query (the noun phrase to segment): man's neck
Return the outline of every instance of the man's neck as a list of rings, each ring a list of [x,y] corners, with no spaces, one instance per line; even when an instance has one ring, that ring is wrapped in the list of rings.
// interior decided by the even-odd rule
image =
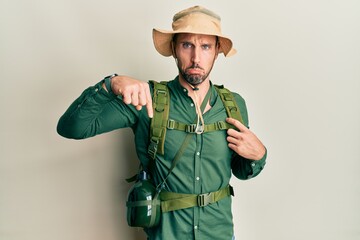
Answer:
[[[193,100],[194,98],[194,91],[196,91],[197,97],[198,95],[199,104],[201,104],[206,95],[208,91],[210,86],[210,82],[209,78],[205,79],[203,82],[196,86],[194,86],[194,87],[199,90],[195,90],[180,76],[179,77],[179,81],[182,86],[187,89],[190,97],[192,97]]]
[[[193,100],[195,104],[196,98],[197,100],[197,105],[200,106],[201,106],[208,91],[209,91],[210,85],[210,81],[209,77],[206,79],[200,84],[196,86],[197,90],[194,90],[180,75],[179,77],[179,81],[182,86],[188,90],[188,94]],[[210,102],[210,98],[207,103],[203,112],[204,113],[211,109]],[[195,97],[195,93],[196,91],[196,95]]]

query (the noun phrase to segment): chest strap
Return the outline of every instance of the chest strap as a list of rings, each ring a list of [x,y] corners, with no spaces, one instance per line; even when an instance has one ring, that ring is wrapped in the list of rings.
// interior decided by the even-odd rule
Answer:
[[[170,192],[163,191],[160,193],[161,207],[162,212],[166,212],[189,208],[197,206],[199,207],[203,207],[213,203],[217,202],[226,197],[230,196],[234,196],[234,192],[232,186],[229,185],[217,191],[198,195],[196,194],[184,194],[180,193]]]
[[[184,131],[188,133],[196,133],[196,124],[187,124],[183,123],[170,119],[167,122],[167,129],[173,130],[173,129],[181,131]],[[219,121],[214,123],[209,124],[205,124],[203,127],[203,133],[208,132],[228,129],[233,128],[233,125],[226,123],[228,122],[223,121]]]

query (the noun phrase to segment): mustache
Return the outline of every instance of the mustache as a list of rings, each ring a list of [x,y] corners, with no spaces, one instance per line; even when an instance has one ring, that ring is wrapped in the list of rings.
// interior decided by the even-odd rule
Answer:
[[[201,66],[197,64],[193,64],[193,65],[187,68],[186,69],[186,70],[195,69],[199,69],[204,70]]]

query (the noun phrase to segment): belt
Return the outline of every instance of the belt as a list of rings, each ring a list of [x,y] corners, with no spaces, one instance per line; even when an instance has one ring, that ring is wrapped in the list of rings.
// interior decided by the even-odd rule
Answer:
[[[216,202],[226,197],[230,196],[234,196],[233,186],[229,185],[217,191],[196,195],[198,194],[184,194],[180,193],[170,192],[163,191],[160,193],[161,207],[162,212],[166,212],[178,210],[197,206],[198,207],[204,207],[208,205]]]

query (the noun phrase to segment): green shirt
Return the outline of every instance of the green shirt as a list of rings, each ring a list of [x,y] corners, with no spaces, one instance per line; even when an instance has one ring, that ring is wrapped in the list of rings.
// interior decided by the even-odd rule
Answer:
[[[259,161],[248,160],[238,155],[228,148],[228,144],[226,140],[226,129],[198,134],[193,134],[192,138],[178,163],[168,178],[164,190],[172,192],[198,194],[216,191],[227,186],[233,173],[237,178],[245,180],[254,177],[260,173],[265,164],[266,155]],[[135,144],[138,157],[141,163],[146,167],[149,161],[147,153],[149,141],[149,131],[150,121],[145,108],[138,112],[132,105],[127,105],[122,102],[121,97],[108,92],[102,89],[102,81],[95,85],[85,90],[78,99],[74,102],[60,119],[57,128],[59,134],[67,138],[82,139],[121,128],[131,127],[135,135]],[[233,238],[233,219],[231,209],[231,197],[227,197],[217,202],[203,207],[195,207],[163,213],[160,226],[145,230],[151,240],[175,239],[179,240],[206,239],[229,240]],[[169,118],[185,124],[192,124],[196,116],[195,106],[186,89],[180,85],[178,78],[168,82],[168,86],[170,94],[170,109]],[[167,129],[165,141],[164,155],[157,154],[153,177],[156,184],[160,183],[167,174],[175,155],[180,147],[187,133],[173,129]],[[211,84],[210,110],[203,115],[205,124],[224,121],[227,116],[224,106],[214,87]],[[248,126],[248,116],[244,99],[239,95],[234,93],[235,98],[246,126]]]

